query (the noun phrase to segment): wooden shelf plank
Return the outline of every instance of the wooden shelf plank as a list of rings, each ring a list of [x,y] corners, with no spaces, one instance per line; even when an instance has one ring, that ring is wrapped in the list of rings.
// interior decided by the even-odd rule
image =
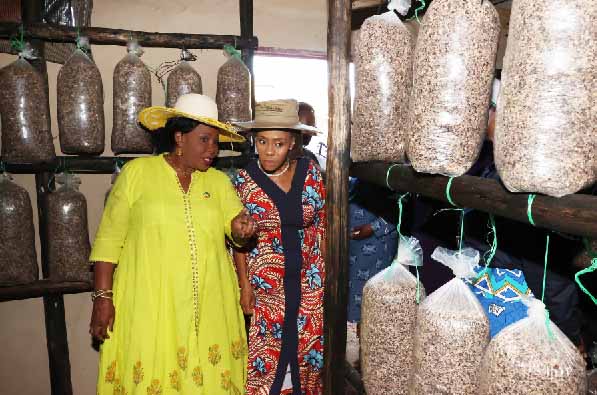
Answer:
[[[536,226],[575,235],[597,238],[597,196],[575,194],[560,198],[538,195],[534,201],[532,207],[533,218]],[[528,194],[508,192],[498,181],[469,176],[454,177],[451,187],[451,196],[454,202],[460,206],[475,209],[522,222],[528,222],[527,208],[528,202]],[[376,162],[368,163],[354,163],[351,167],[351,175],[368,182],[387,187],[386,182],[386,176],[390,186],[393,190],[417,193],[438,200],[448,202],[445,194],[448,177],[417,173],[410,166],[400,165],[393,167],[388,178],[386,173],[392,164]]]
[[[67,170],[72,173],[79,174],[113,174],[116,163],[123,164],[137,157],[95,157],[73,156],[58,156],[56,159],[50,162],[31,164],[18,164],[4,163],[5,168],[8,173],[17,174],[38,174],[46,172],[52,173]],[[245,165],[249,159],[246,155],[236,157],[224,157],[215,159],[214,166],[219,169],[233,167],[240,167]]]
[[[76,294],[78,293],[91,292],[93,288],[92,284],[85,282],[60,282],[48,280],[39,280],[29,284],[20,285],[16,286],[0,287],[0,302],[36,298],[51,295]]]
[[[42,23],[20,24],[12,22],[0,23],[0,38],[9,38],[20,34],[20,29],[23,25],[23,36],[28,39],[38,39],[53,42],[67,42],[74,43],[79,34],[88,37],[91,44],[102,45],[115,45],[126,46],[131,38],[137,40],[140,45],[144,47],[179,48],[194,49],[221,49],[225,45],[231,45],[239,49],[257,49],[258,41],[256,37],[244,37],[233,35],[194,34],[149,32],[97,27],[81,27],[78,32],[76,28]]]

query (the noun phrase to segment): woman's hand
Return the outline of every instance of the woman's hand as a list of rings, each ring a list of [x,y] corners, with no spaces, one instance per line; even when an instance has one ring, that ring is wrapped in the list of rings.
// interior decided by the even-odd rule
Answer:
[[[363,240],[371,237],[374,233],[371,225],[370,224],[366,224],[358,227],[353,228],[350,235],[351,239],[356,240]]]
[[[240,304],[244,314],[247,315],[252,315],[254,310],[256,299],[254,291],[251,285],[248,284],[241,287],[240,300]]]
[[[115,318],[115,308],[111,299],[103,298],[96,298],[93,303],[93,308],[89,332],[92,336],[100,341],[103,341],[110,338],[107,330],[113,331],[113,326]]]
[[[255,220],[251,217],[246,209],[243,209],[243,211],[235,217],[232,221],[231,225],[232,235],[235,241],[244,241],[252,237],[255,233],[257,226]]]

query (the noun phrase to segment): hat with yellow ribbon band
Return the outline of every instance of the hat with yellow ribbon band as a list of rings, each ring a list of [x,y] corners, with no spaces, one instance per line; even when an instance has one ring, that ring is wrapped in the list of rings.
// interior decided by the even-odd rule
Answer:
[[[173,108],[161,106],[154,106],[144,109],[139,113],[138,120],[143,126],[151,131],[154,131],[165,126],[168,119],[176,117],[182,117],[194,120],[218,129],[220,142],[244,142],[245,138],[238,134],[232,125],[218,121],[218,111],[216,102],[208,96],[194,93],[189,93],[179,97]]]

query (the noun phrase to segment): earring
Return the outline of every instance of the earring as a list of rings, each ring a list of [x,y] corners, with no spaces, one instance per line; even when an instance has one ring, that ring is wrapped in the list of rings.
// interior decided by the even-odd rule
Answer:
[[[183,152],[182,147],[178,146],[177,146],[175,151],[175,155],[179,157],[183,155]]]

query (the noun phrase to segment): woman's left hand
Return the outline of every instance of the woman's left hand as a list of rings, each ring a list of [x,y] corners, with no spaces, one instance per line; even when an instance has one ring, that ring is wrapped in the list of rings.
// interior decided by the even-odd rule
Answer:
[[[231,225],[232,235],[235,241],[246,240],[252,237],[255,233],[257,226],[255,220],[251,217],[246,209],[243,209],[243,211],[235,217],[232,221]]]
[[[365,225],[359,226],[352,229],[350,235],[351,239],[356,240],[363,240],[369,238],[374,235],[374,232],[372,227],[370,223]]]

